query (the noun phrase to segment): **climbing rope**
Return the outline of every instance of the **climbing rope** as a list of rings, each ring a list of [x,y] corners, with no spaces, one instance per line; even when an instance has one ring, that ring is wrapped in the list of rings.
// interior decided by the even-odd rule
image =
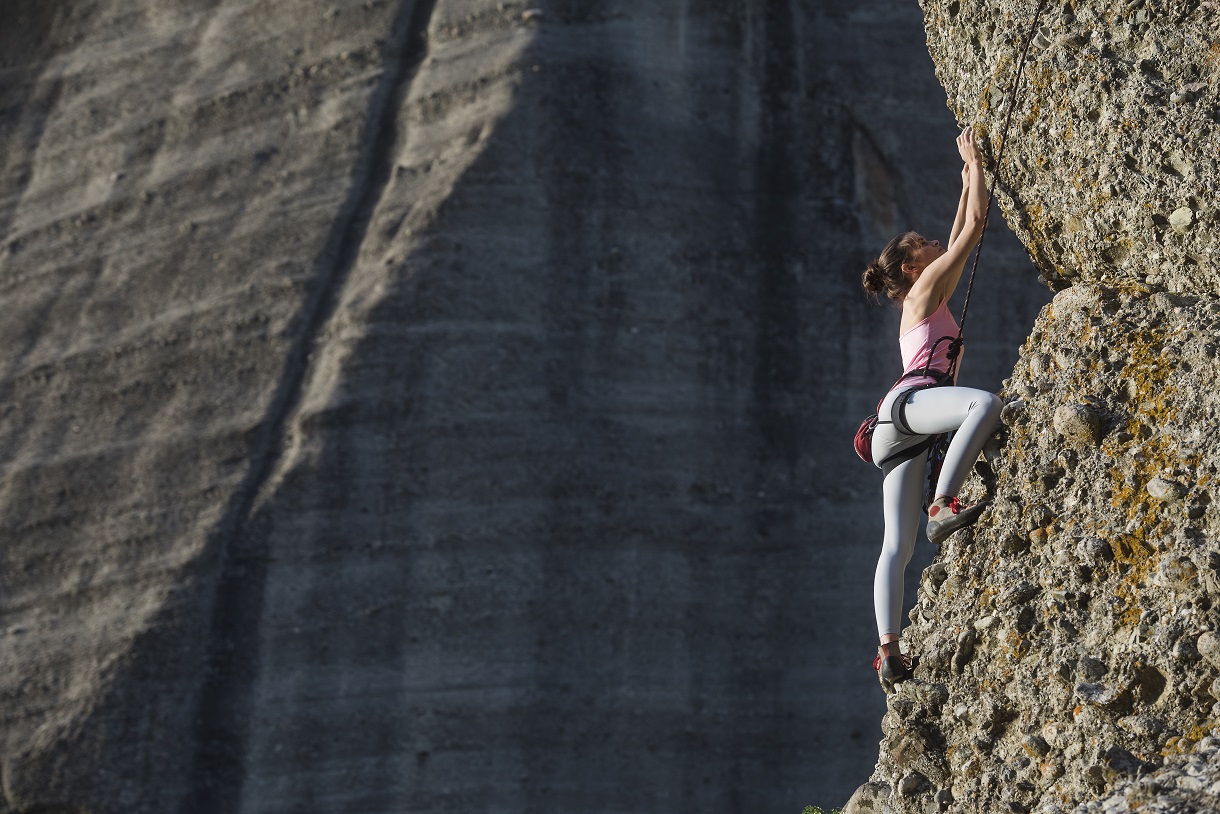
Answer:
[[[998,179],[1009,128],[1016,103],[1025,64],[1032,44],[1038,29],[1038,24],[1048,0],[1040,0],[1021,54],[1008,96],[1008,107],[999,144],[992,166],[992,180],[989,188],[983,224],[975,254],[968,283],[959,326],[959,333],[948,349],[950,364],[948,372],[951,379],[954,373],[962,344],[971,293],[980,258],[995,189]]]
[[[951,341],[947,353],[949,364],[947,381],[952,382],[961,349],[971,293],[989,220],[989,216],[1007,139],[1008,132],[1016,102],[1025,65],[1031,46],[1038,29],[1038,23],[1048,0],[1040,0],[1021,54],[1008,96],[1008,105],[1000,140],[992,165],[992,180],[989,188],[982,229],[976,249],[965,297],[957,337]],[[942,434],[936,438],[929,452],[928,482],[925,495],[924,508],[925,513],[935,498],[935,488],[948,446],[948,434]]]

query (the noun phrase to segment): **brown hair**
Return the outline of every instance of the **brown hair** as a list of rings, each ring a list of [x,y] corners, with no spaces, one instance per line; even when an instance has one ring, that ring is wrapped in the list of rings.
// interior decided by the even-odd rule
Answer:
[[[899,301],[904,298],[911,287],[913,281],[902,272],[902,265],[910,259],[912,251],[920,246],[920,235],[912,231],[897,236],[887,244],[877,259],[869,264],[862,275],[862,285],[875,301],[882,290],[890,300]]]

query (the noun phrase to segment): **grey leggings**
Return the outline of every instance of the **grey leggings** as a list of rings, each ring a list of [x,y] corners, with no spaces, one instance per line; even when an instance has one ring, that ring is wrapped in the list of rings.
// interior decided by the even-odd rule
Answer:
[[[905,435],[892,424],[879,424],[873,433],[872,452],[875,461],[883,460],[897,451],[917,445],[931,435],[956,431],[947,451],[936,487],[936,495],[957,496],[1002,410],[1000,400],[990,392],[964,387],[938,387],[916,391],[908,396],[904,417],[909,428],[919,435]],[[924,451],[909,461],[887,464],[883,470],[884,539],[874,579],[874,604],[879,637],[900,633],[904,571],[912,556],[922,514],[924,479],[928,453]],[[896,398],[903,393],[899,391],[889,395],[882,404],[879,415],[888,421]]]

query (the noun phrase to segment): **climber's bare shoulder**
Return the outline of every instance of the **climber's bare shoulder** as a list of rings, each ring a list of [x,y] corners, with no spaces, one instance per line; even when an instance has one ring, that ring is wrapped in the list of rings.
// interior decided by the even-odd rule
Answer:
[[[900,322],[900,334],[904,334],[932,315],[940,305],[943,300],[939,293],[926,286],[922,291],[917,291],[918,284],[910,290],[902,303],[902,316]]]

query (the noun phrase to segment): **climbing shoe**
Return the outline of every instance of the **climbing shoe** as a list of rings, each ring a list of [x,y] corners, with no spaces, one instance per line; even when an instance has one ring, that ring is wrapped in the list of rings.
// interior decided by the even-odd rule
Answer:
[[[873,661],[873,668],[877,672],[879,681],[883,689],[887,694],[892,693],[896,685],[911,678],[915,669],[918,664],[918,660],[900,654],[886,655],[879,649],[878,654]]]
[[[946,500],[939,498],[929,507],[929,517],[926,530],[929,541],[938,546],[951,534],[974,523],[987,505],[987,500],[970,506],[962,506],[956,497]]]

